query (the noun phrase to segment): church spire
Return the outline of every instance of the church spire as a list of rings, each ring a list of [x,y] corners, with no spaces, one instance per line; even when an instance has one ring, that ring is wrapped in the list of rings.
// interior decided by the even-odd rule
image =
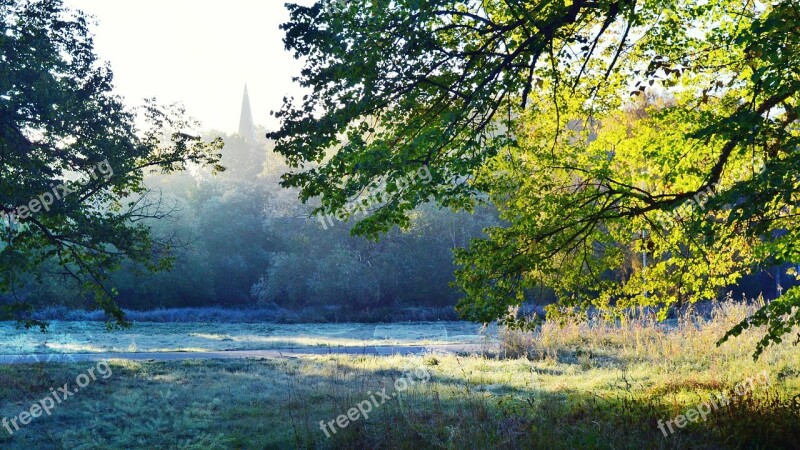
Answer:
[[[251,141],[256,141],[256,135],[247,86],[245,83],[241,111],[238,134],[245,139]]]

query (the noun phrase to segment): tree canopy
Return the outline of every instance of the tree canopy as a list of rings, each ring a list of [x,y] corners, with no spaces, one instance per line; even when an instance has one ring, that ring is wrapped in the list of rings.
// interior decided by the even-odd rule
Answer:
[[[613,311],[633,305],[667,306],[717,297],[722,289],[758,268],[800,261],[796,221],[799,81],[800,5],[794,0],[765,3],[743,0],[703,2],[667,0],[481,1],[356,0],[344,2],[322,0],[311,6],[289,5],[291,20],[284,25],[286,47],[306,63],[297,80],[309,93],[302,99],[288,99],[277,114],[282,127],[269,135],[291,166],[282,183],[301,189],[301,199],[321,198],[320,213],[336,213],[367,190],[385,186],[381,204],[353,230],[374,237],[396,224],[405,225],[412,208],[432,200],[449,207],[471,209],[476,203],[490,201],[499,208],[506,225],[487,229],[488,235],[457,254],[459,284],[466,296],[458,307],[465,317],[480,321],[502,319],[538,285],[556,288],[563,306],[598,306]],[[800,289],[792,288],[724,336],[733,337],[749,326],[767,325],[768,332],[756,350],[757,354],[800,322]],[[398,185],[395,181],[424,166],[430,170],[433,182]],[[651,264],[635,263],[642,256]]]
[[[127,259],[139,262],[154,270],[169,264],[169,243],[152,239],[142,220],[163,217],[170,209],[148,194],[142,182],[145,172],[154,170],[167,173],[184,169],[190,163],[222,169],[218,164],[221,141],[205,142],[191,132],[197,127],[176,107],[162,107],[150,101],[137,113],[126,108],[120,98],[112,93],[112,71],[96,57],[87,17],[64,7],[61,0],[26,1],[0,0],[0,185],[0,232],[3,238],[0,247],[0,290],[14,293],[27,272],[40,276],[53,271],[86,287],[96,303],[123,325],[124,315],[113,301],[114,291],[105,283],[110,273]],[[26,306],[23,298],[4,309],[7,314]]]

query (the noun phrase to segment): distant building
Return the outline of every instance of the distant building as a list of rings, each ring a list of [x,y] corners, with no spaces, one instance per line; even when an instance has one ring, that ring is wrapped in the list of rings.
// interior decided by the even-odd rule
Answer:
[[[257,140],[256,135],[256,129],[254,123],[253,118],[247,85],[245,83],[239,124],[238,134],[247,141],[254,142]]]
[[[261,137],[254,121],[247,85],[245,85],[243,93],[239,124],[237,133],[225,139],[225,146],[222,151],[222,164],[227,169],[223,176],[230,180],[255,180],[264,168],[264,164],[267,157],[267,141],[263,134],[265,130],[261,130]]]

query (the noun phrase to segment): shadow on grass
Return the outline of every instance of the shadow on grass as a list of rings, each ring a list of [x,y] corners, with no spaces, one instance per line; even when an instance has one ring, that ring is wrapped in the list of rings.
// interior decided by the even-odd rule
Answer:
[[[0,449],[98,448],[390,448],[610,448],[621,449],[748,448],[757,449],[797,448],[800,434],[800,408],[797,400],[769,391],[764,396],[745,396],[665,438],[657,425],[658,419],[668,420],[694,406],[659,393],[639,391],[627,385],[601,396],[569,387],[542,389],[533,373],[554,377],[562,373],[527,370],[526,361],[447,360],[447,367],[435,356],[411,358],[329,357],[230,361],[194,361],[147,363],[112,363],[113,377],[98,381],[13,435],[0,428]],[[73,382],[93,364],[83,363],[0,367],[0,417],[14,417],[51,392],[50,388]],[[343,427],[334,422],[367,400],[372,404],[367,418],[360,416]],[[489,364],[507,364],[507,381],[497,380],[497,367]],[[400,379],[407,380],[407,390],[398,390]],[[320,421],[328,423],[327,433],[321,429]],[[388,399],[376,394],[384,389]],[[703,392],[715,386],[699,386]]]

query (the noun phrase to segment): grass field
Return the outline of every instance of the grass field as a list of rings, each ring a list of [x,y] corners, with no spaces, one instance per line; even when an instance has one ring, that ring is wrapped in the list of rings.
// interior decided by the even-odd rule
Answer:
[[[548,323],[535,333],[499,332],[502,343],[492,355],[350,356],[313,356],[283,359],[138,363],[110,361],[111,376],[97,379],[13,435],[0,428],[0,449],[81,448],[220,448],[476,448],[677,448],[798,448],[800,428],[800,349],[788,343],[768,349],[757,362],[751,357],[759,329],[719,348],[713,344],[725,329],[753,309],[725,303],[716,308],[710,321],[683,320],[669,330],[643,318],[616,324],[572,322],[562,325]],[[76,385],[76,379],[96,366],[87,363],[0,366],[0,417],[14,418],[64,384]],[[692,413],[722,394],[728,401],[706,412],[702,420]],[[673,433],[661,432],[659,422],[672,421]]]

